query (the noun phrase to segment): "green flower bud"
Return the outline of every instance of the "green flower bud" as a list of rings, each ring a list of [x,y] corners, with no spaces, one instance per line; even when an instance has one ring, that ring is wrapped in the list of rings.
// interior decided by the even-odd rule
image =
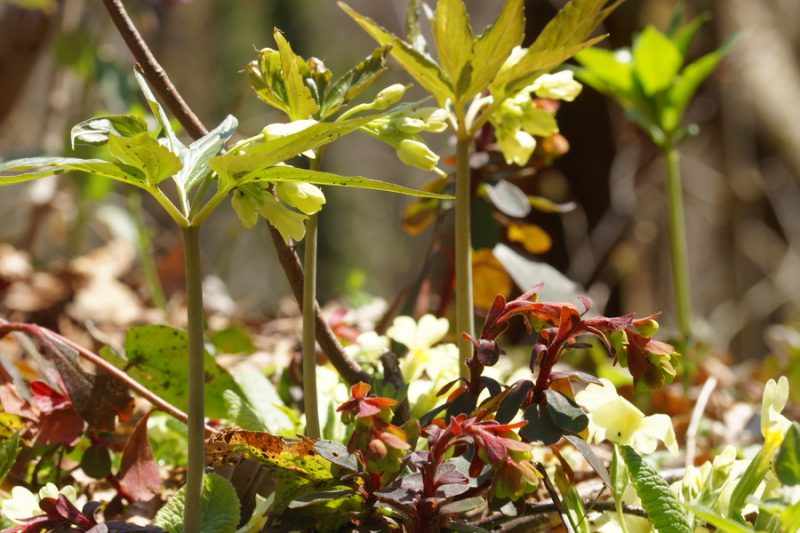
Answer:
[[[408,87],[398,83],[389,86],[381,90],[373,101],[372,108],[378,110],[383,110],[393,105],[402,99]]]
[[[433,152],[422,142],[412,139],[405,139],[400,142],[396,148],[396,152],[399,159],[405,164],[427,170],[431,170],[435,168],[439,159],[437,155]]]
[[[400,132],[411,135],[417,134],[424,130],[425,126],[426,126],[424,121],[419,119],[406,116],[402,116],[391,120],[390,125]]]
[[[431,132],[441,132],[446,130],[448,126],[449,113],[446,109],[430,107],[428,108],[422,108],[416,111],[416,116],[425,123],[424,131]]]
[[[318,187],[310,183],[296,182],[278,182],[275,187],[279,198],[285,203],[296,208],[307,215],[309,215],[319,212],[326,201],[324,194]]]
[[[231,200],[232,206],[243,226],[248,229],[253,227],[257,223],[259,214],[258,211],[258,202],[253,196],[248,194],[242,189],[236,189],[233,194]]]
[[[582,85],[578,82],[574,80],[574,74],[570,69],[552,74],[544,74],[535,80],[528,90],[535,93],[540,98],[545,98],[562,100],[570,102],[574,100],[580,93],[582,89]]]
[[[639,334],[645,337],[650,338],[654,336],[659,330],[659,326],[658,322],[652,319],[641,321],[637,321],[635,324],[636,329]]]

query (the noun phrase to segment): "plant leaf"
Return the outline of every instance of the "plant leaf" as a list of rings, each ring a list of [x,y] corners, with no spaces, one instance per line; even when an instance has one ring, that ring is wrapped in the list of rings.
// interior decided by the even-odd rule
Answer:
[[[118,475],[120,484],[135,501],[146,501],[158,494],[161,487],[160,469],[154,460],[152,451],[147,434],[147,424],[151,411],[141,418],[130,436],[122,454],[121,464]]]
[[[330,116],[369,87],[386,68],[386,59],[392,46],[386,45],[378,48],[367,57],[339,78],[334,83],[326,94],[320,115],[324,118]]]
[[[796,422],[790,426],[785,436],[784,440],[778,453],[775,465],[775,471],[780,481],[785,485],[793,486],[800,485],[800,423]]]
[[[238,125],[238,121],[233,115],[228,115],[217,127],[201,138],[193,142],[184,153],[182,159],[182,168],[174,177],[174,181],[185,193],[191,190],[204,176],[210,172],[209,159],[218,154],[226,142],[232,137]]]
[[[463,0],[439,0],[434,19],[432,29],[442,69],[448,76],[452,86],[456,87],[460,85],[460,81],[465,68],[472,58],[473,50],[473,35],[469,23],[467,12]]]
[[[255,173],[251,173],[249,177],[241,180],[239,184],[266,182],[274,183],[286,181],[304,182],[319,185],[339,186],[389,192],[406,195],[432,198],[447,199],[453,198],[451,196],[419,190],[359,176],[347,177],[325,172],[303,169],[287,166],[274,166]]]
[[[480,93],[489,85],[511,53],[514,48],[522,43],[525,27],[524,0],[506,0],[500,14],[495,23],[484,31],[474,42],[472,65],[472,82],[463,97],[466,100]]]
[[[460,514],[474,509],[486,502],[484,498],[479,496],[469,498],[458,500],[444,505],[438,510],[442,514]]]
[[[700,85],[711,75],[728,52],[730,43],[717,50],[702,57],[685,67],[681,74],[668,93],[666,106],[663,112],[662,125],[663,129],[668,132],[675,131],[680,125],[681,119],[689,103],[695,95]]]
[[[129,137],[123,137],[113,134],[109,134],[108,147],[110,153],[122,163],[135,168],[142,172],[147,183],[154,186],[174,175],[183,168],[181,161],[178,156],[163,146],[155,139],[145,132]]]
[[[240,503],[234,488],[228,480],[216,473],[210,473],[205,475],[202,496],[202,528],[200,533],[235,533],[240,517]],[[170,533],[184,533],[183,520],[186,487],[179,490],[158,512],[155,518],[155,524]]]
[[[624,0],[614,0],[609,6],[609,0],[572,0],[561,9],[556,15],[545,27],[530,48],[536,52],[572,46],[586,40],[591,34]]]
[[[138,169],[112,162],[96,159],[86,159],[55,157],[35,157],[8,161],[0,164],[0,185],[8,185],[51,176],[72,171],[87,173],[127,183],[142,188],[147,188],[144,176]]]
[[[274,36],[280,54],[282,77],[285,84],[286,93],[287,113],[292,120],[306,119],[314,115],[319,109],[319,105],[315,100],[309,88],[305,83],[299,69],[298,62],[299,57],[295,54],[290,45],[281,32],[276,29]]]
[[[621,61],[618,55],[612,51],[594,47],[583,50],[574,57],[585,69],[578,69],[578,77],[584,82],[584,70],[590,71],[591,76],[585,81],[597,90],[606,94],[610,94],[618,98],[629,98],[635,87],[634,80],[634,67],[632,61]]]
[[[706,12],[699,15],[677,31],[672,38],[673,41],[680,51],[685,58],[687,54],[695,36],[702,26],[712,19],[712,15]]]
[[[71,145],[74,150],[75,143],[96,146],[101,146],[108,142],[109,133],[124,137],[133,136],[138,134],[147,132],[147,123],[140,117],[132,115],[102,115],[76,124],[71,130]]]
[[[115,366],[126,371],[129,375],[172,404],[185,411],[188,407],[187,399],[188,351],[188,334],[182,330],[162,325],[144,325],[134,327],[127,331],[125,346],[127,358],[122,358],[106,348],[100,351],[100,355]],[[208,417],[214,419],[225,418],[226,412],[223,397],[224,391],[230,389],[243,397],[244,394],[228,372],[218,365],[212,356],[206,352],[205,357],[205,370],[206,412]]]
[[[720,515],[714,510],[702,505],[683,502],[678,502],[683,506],[705,522],[715,527],[718,531],[726,533],[754,533],[753,529],[741,523],[726,517]]]
[[[648,26],[638,38],[633,48],[634,66],[635,72],[645,94],[652,96],[668,88],[674,83],[683,63],[683,56],[677,46],[665,35],[652,26]]]
[[[620,452],[630,473],[631,480],[642,502],[642,506],[648,513],[651,522],[657,531],[673,533],[692,533],[693,530],[680,504],[671,491],[669,484],[628,445],[620,447]]]
[[[557,443],[563,435],[563,431],[554,424],[546,407],[539,404],[533,404],[526,409],[523,415],[523,419],[529,423],[518,431],[521,438],[527,442],[536,441],[540,441],[545,445],[549,445]]]
[[[439,66],[431,59],[414,48],[409,44],[386,30],[369,18],[361,15],[342,2],[337,4],[381,45],[392,45],[391,54],[416,81],[436,98],[440,105],[443,105],[448,98],[453,98],[454,94],[452,86],[445,78]]]
[[[134,76],[144,96],[151,111],[162,129],[162,132],[166,139],[166,146],[172,153],[178,155],[187,148],[178,139],[164,110],[158,102],[146,82],[144,78],[138,71],[134,70]]]
[[[19,433],[15,432],[11,436],[0,441],[0,485],[4,481],[6,476],[13,466],[21,449],[19,435]]]
[[[505,180],[500,179],[494,184],[486,184],[485,188],[488,198],[497,209],[504,214],[516,218],[524,218],[530,213],[531,207],[526,194],[517,186]]]

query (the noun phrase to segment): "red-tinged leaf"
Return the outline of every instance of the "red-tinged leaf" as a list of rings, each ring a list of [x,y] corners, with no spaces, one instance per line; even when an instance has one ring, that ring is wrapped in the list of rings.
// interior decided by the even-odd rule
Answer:
[[[456,468],[455,464],[450,462],[442,464],[438,467],[435,478],[435,482],[437,485],[452,484],[458,484],[467,483],[468,479],[460,472]]]
[[[591,300],[590,300],[586,297],[582,295],[579,295],[578,298],[584,306],[584,310],[583,314],[585,314],[589,312],[591,308]]]
[[[538,283],[526,292],[521,295],[518,299],[521,300],[528,300],[535,301],[535,297],[537,297],[539,291],[543,289],[545,285],[544,283]]]
[[[562,380],[579,381],[589,384],[603,384],[597,377],[587,373],[579,371],[567,371],[565,372],[552,372],[550,375],[550,381],[553,382]]]
[[[81,513],[64,494],[59,494],[57,499],[53,507],[54,512],[66,520],[71,524],[80,528],[87,529],[95,525],[95,522]]]
[[[22,396],[18,390],[11,376],[1,364],[0,367],[0,404],[3,412],[13,414],[33,421],[37,418],[35,412],[30,405]]]
[[[384,443],[393,448],[400,450],[405,450],[410,448],[409,444],[393,433],[389,431],[385,431],[380,434],[380,438]]]
[[[133,500],[140,501],[146,501],[158,494],[161,484],[158,466],[154,460],[152,450],[147,435],[147,423],[150,413],[147,413],[138,423],[130,437],[123,452],[120,469],[118,476],[122,487]]]
[[[632,313],[624,316],[611,318],[605,317],[597,317],[584,320],[584,326],[593,327],[605,332],[616,331],[623,330],[632,326],[634,322],[634,314]]]
[[[47,413],[42,413],[39,418],[39,421],[35,429],[36,432],[34,440],[34,444],[59,444],[72,445],[76,443],[83,434],[85,425],[83,420],[71,406],[53,410]]]
[[[581,324],[581,317],[575,308],[566,306],[562,306],[560,315],[557,338],[553,341],[556,343],[561,343],[565,342],[570,338],[575,335]]]
[[[369,402],[363,400],[358,402],[358,410],[357,415],[361,418],[365,418],[379,414],[381,412],[381,408]]]
[[[365,398],[371,387],[369,384],[362,382],[358,382],[351,387],[351,396],[354,398]]]

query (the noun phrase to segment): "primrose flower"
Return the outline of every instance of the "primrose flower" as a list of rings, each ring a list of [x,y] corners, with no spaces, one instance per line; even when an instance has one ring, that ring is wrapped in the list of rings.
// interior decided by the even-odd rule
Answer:
[[[781,376],[777,382],[771,379],[766,383],[763,394],[761,413],[761,430],[765,440],[774,439],[781,443],[783,438],[791,425],[791,421],[781,414],[789,398],[789,384],[788,380],[785,376]]]
[[[77,493],[73,486],[66,486],[59,490],[54,484],[49,483],[39,490],[38,494],[33,493],[25,487],[17,486],[12,489],[11,494],[11,498],[3,501],[0,509],[3,516],[16,523],[20,523],[24,520],[31,517],[45,514],[41,509],[39,505],[40,501],[47,498],[57,499],[59,494],[66,496],[71,502],[75,503],[77,499]]]
[[[621,444],[628,444],[642,454],[649,454],[655,451],[660,440],[672,454],[677,454],[678,448],[674,431],[670,418],[666,415],[660,414],[646,416],[627,400],[619,395],[611,381],[601,379],[602,385],[591,384],[575,396],[576,403],[588,411],[590,438],[597,442],[607,440]]]

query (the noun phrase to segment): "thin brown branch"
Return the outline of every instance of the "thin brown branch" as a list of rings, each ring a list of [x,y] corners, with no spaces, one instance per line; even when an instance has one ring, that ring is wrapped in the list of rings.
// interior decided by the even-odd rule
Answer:
[[[84,359],[121,382],[128,388],[143,397],[160,410],[182,422],[187,423],[187,414],[185,413],[139,383],[124,372],[103,359],[102,357],[79,345],[67,338],[46,328],[33,324],[8,322],[0,318],[0,339],[10,333],[15,332],[23,333],[41,341],[48,341],[64,345],[75,352]],[[215,429],[206,425],[206,433],[216,433]]]
[[[161,97],[166,105],[192,137],[196,139],[206,134],[207,130],[183,99],[140,35],[120,0],[103,0],[112,19],[138,64],[139,68],[148,82]],[[360,381],[369,381],[370,375],[348,356],[323,317],[317,304],[315,311],[316,338],[320,346],[333,365],[344,379],[351,384]],[[279,259],[297,301],[302,305],[303,268],[295,251],[283,241],[275,228],[269,225]]]

